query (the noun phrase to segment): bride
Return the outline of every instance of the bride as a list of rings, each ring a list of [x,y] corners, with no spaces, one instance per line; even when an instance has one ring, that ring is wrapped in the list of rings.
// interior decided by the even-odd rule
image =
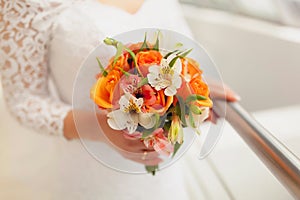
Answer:
[[[122,32],[140,28],[152,27],[173,30],[192,37],[191,33],[183,17],[179,4],[176,0],[54,0],[5,0],[0,3],[1,10],[0,33],[1,77],[5,101],[12,115],[21,123],[36,130],[61,137],[52,145],[57,145],[57,152],[56,159],[52,159],[53,169],[43,172],[51,174],[51,178],[39,181],[40,186],[51,199],[172,199],[197,199],[200,190],[196,186],[191,190],[185,180],[185,173],[193,173],[189,171],[182,171],[182,162],[177,162],[154,177],[147,175],[133,175],[117,172],[100,164],[95,160],[82,148],[82,144],[78,141],[78,135],[73,118],[72,101],[72,89],[76,74],[82,62],[92,49],[106,36],[112,36]],[[141,142],[128,142],[122,137],[117,137],[112,139],[114,143],[126,150],[130,149],[136,152],[144,151],[145,147]],[[234,93],[228,89],[226,92],[227,100],[234,102],[237,98]],[[220,86],[215,86],[211,92],[214,97],[222,96]],[[84,138],[93,140],[93,135],[87,133]],[[84,115],[83,119],[87,120]]]

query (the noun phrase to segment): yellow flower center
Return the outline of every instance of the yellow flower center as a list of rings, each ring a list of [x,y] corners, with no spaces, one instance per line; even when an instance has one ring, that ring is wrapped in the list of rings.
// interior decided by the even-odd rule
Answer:
[[[128,106],[124,108],[124,112],[131,113],[140,113],[141,111],[141,110],[137,104],[132,100],[134,99],[130,99],[129,101],[129,105]]]
[[[173,71],[170,67],[163,67],[159,70],[161,70],[161,74],[164,75],[171,75],[171,77],[174,73],[174,69]]]

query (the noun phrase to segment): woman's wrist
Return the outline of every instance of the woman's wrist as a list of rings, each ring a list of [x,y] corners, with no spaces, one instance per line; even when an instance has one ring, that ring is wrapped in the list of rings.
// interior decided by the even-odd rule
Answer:
[[[64,120],[64,126],[63,133],[64,137],[68,140],[76,139],[79,138],[78,135],[76,128],[75,123],[73,116],[73,111],[69,111]]]
[[[67,114],[64,120],[64,136],[67,140],[78,139],[80,138],[93,141],[98,141],[102,142],[104,140],[104,136],[102,132],[102,129],[99,129],[99,127],[98,123],[102,123],[107,119],[103,119],[99,121],[98,116],[99,115],[89,111],[75,110],[73,110],[68,113]],[[77,122],[77,125],[80,131],[80,135],[78,129],[76,128],[76,124]],[[76,123],[75,121],[74,116],[76,116]]]

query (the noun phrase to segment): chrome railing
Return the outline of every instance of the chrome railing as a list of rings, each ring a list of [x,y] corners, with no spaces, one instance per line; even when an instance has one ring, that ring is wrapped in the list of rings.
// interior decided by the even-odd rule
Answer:
[[[282,143],[276,138],[260,124],[246,111],[237,103],[226,103],[226,108],[223,107],[225,102],[217,101],[216,100],[214,109],[217,114],[222,115],[222,113],[226,113],[225,118],[247,144],[256,154],[263,162],[269,169],[273,174],[282,184],[296,199],[300,199],[300,161],[298,157],[294,154]]]

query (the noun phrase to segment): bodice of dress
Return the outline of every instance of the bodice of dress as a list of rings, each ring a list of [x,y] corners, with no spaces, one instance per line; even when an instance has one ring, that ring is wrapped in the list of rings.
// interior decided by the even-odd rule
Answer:
[[[104,37],[139,28],[154,27],[174,30],[191,36],[191,34],[183,18],[178,2],[174,0],[146,0],[140,9],[134,14],[130,14],[118,8],[101,4],[96,0],[17,0],[13,1],[5,0],[0,3],[1,10],[0,35],[1,77],[5,100],[10,111],[20,122],[41,132],[46,132],[51,134],[62,135],[63,131],[63,121],[66,115],[70,111],[74,79],[81,64],[90,52]]]
[[[74,81],[79,68],[84,60],[95,47],[100,44],[105,37],[112,37],[120,33],[140,28],[161,28],[175,30],[187,35],[191,35],[184,20],[178,4],[173,0],[146,0],[140,9],[134,14],[130,14],[118,8],[101,4],[96,0],[87,0],[73,5],[60,14],[54,25],[53,33],[53,37],[50,43],[50,55],[49,66],[55,82],[57,86],[60,97],[66,102],[71,103],[72,94]],[[174,12],[166,12],[167,8]]]

